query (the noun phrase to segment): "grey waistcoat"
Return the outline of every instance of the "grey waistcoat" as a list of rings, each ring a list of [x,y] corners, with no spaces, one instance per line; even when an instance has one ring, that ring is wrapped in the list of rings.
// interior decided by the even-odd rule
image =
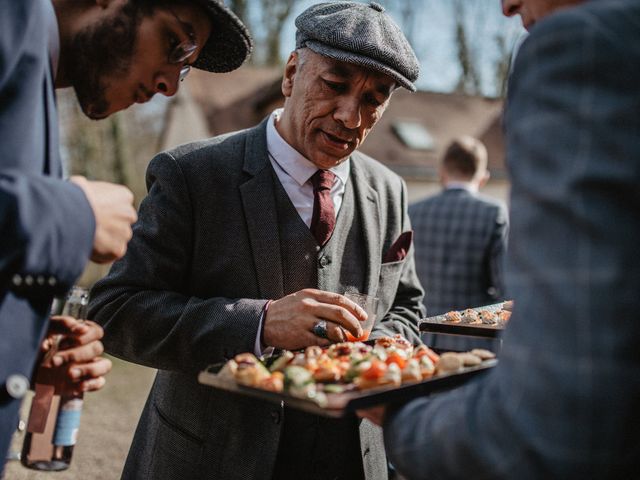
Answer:
[[[315,288],[342,293],[348,288],[362,290],[366,265],[361,246],[363,242],[359,217],[356,211],[352,183],[348,183],[332,237],[323,248],[319,247],[309,228],[302,220],[274,173],[274,180],[283,269],[284,295],[306,288]],[[335,479],[356,480],[364,477],[358,426],[359,422],[354,417],[340,420],[323,418],[291,409],[285,407],[284,426],[274,472],[273,480],[306,478],[311,479]]]

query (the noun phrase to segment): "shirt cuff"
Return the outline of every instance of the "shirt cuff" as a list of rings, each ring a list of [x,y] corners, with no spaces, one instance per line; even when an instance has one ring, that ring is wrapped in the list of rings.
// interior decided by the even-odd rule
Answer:
[[[269,300],[265,305],[262,312],[259,322],[258,329],[254,346],[254,353],[256,357],[267,356],[267,357],[273,354],[274,350],[274,347],[264,345],[262,338],[263,334],[263,325],[266,315],[268,309],[272,301],[273,300]]]

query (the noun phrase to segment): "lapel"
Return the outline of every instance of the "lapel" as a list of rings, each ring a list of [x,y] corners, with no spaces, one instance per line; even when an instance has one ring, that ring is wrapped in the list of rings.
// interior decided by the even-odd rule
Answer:
[[[45,140],[46,150],[43,168],[43,172],[47,175],[59,177],[63,176],[61,160],[59,161],[57,115],[54,82],[51,72],[47,70],[43,84],[44,95],[43,95],[45,119]]]
[[[366,293],[373,294],[377,291],[381,264],[381,245],[382,241],[381,234],[381,214],[378,194],[367,181],[367,176],[361,159],[355,151],[351,158],[351,178],[354,188],[354,197],[356,208],[360,215],[365,245],[366,270],[365,279]]]
[[[58,26],[52,5],[47,3],[47,8],[50,14],[48,29],[49,40],[48,47],[49,61],[47,65],[43,87],[44,91],[45,125],[45,137],[46,147],[45,162],[43,168],[43,172],[47,175],[59,177],[63,176],[62,165],[59,155],[58,120],[57,115],[55,91],[55,76],[57,72],[59,53],[59,35]]]
[[[284,296],[284,288],[281,253],[272,169],[268,157],[266,141],[266,123],[267,119],[248,133],[245,143],[245,149],[243,170],[252,177],[239,187],[246,219],[260,294],[264,298],[277,299]]]

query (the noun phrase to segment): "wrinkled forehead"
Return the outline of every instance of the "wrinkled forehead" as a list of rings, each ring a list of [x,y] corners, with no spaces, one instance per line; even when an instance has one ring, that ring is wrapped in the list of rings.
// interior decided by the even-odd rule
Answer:
[[[396,81],[391,77],[379,71],[347,62],[345,62],[321,55],[310,51],[312,59],[316,64],[320,72],[330,75],[342,80],[353,80],[367,78],[373,86],[374,90],[389,96],[398,85]]]

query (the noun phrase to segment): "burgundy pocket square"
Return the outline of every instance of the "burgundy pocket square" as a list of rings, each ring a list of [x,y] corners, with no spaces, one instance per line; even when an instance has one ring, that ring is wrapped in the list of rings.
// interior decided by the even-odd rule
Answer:
[[[411,245],[413,237],[413,231],[408,231],[402,233],[389,249],[385,255],[384,254],[383,263],[395,262],[403,260],[407,255]]]

